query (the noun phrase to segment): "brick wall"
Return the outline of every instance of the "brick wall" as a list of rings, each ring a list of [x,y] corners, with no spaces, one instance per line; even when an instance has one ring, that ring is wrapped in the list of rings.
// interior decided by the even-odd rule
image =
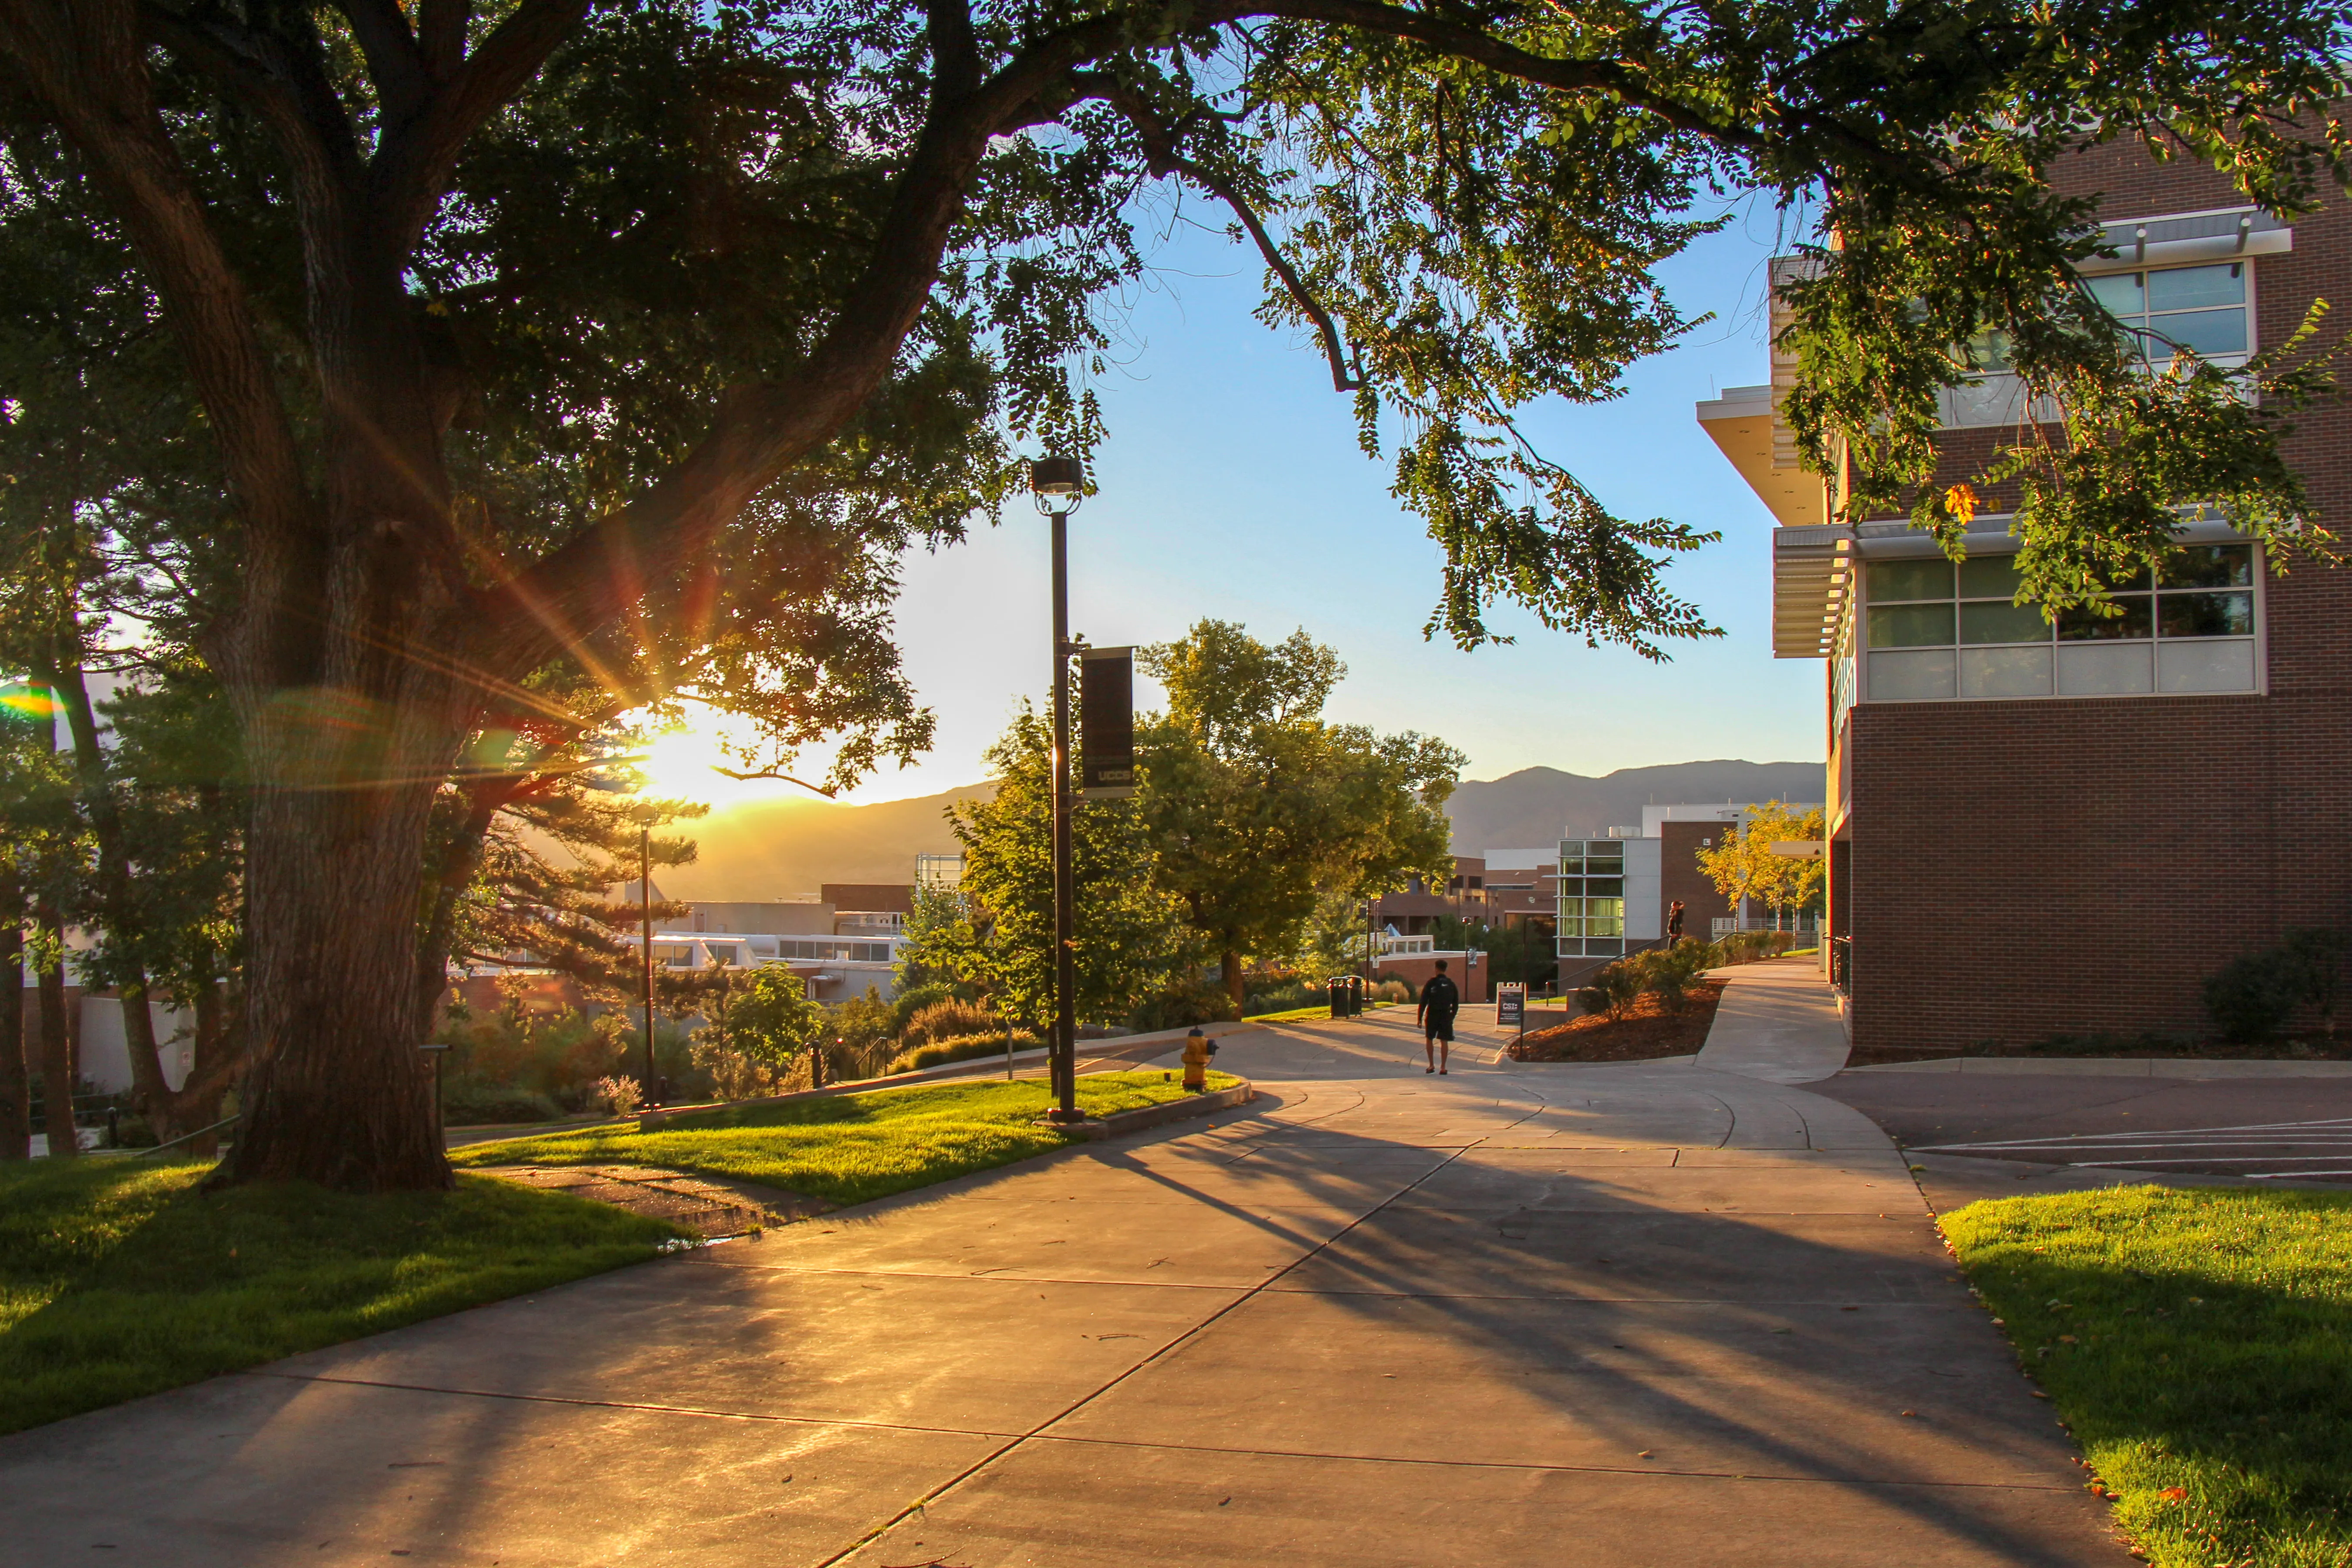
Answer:
[[[1685,906],[1685,935],[1710,941],[1712,919],[1735,915],[1737,907],[1722,895],[1697,867],[1697,857],[1703,840],[1718,840],[1735,827],[1728,822],[1668,821],[1660,824],[1660,931],[1664,930],[1664,914],[1674,900],[1682,900]]]
[[[2302,563],[2266,582],[2268,695],[1869,705],[1855,710],[1850,739],[1853,846],[1835,879],[1851,887],[1853,1024],[1857,1044],[1928,1050],[2070,1032],[2201,1029],[2200,982],[2228,958],[2275,940],[2284,925],[2352,922],[2352,571]],[[2315,296],[2352,304],[2352,209],[2337,193],[2321,212],[2295,219],[2293,252],[2255,260],[2259,341],[2281,342]],[[2105,193],[2100,215],[2112,220],[2242,204],[2211,170],[2153,164],[2135,148],[2108,146],[2071,158],[2055,176],[2064,188]],[[2352,540],[2352,416],[2340,406],[2305,414],[2284,447],[2326,524]],[[1949,477],[1960,478],[1984,432],[1953,437]]]

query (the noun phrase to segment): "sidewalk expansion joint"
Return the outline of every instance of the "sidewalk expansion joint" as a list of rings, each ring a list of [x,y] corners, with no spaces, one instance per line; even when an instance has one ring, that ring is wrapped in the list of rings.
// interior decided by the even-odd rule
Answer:
[[[590,1408],[627,1410],[719,1420],[987,1437],[1019,1437],[1027,1435],[992,1429],[915,1425],[841,1417],[810,1416],[719,1409],[651,1402],[479,1389],[365,1378],[252,1369],[231,1376],[267,1377],[293,1382],[438,1394],[446,1396]]]

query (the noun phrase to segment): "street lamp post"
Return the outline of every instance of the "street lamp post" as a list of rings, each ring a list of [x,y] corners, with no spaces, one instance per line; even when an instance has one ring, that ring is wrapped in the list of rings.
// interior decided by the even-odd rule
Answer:
[[[1053,666],[1052,833],[1054,894],[1055,1020],[1049,1058],[1055,1104],[1048,1115],[1058,1122],[1081,1121],[1075,1101],[1075,889],[1071,836],[1069,662],[1076,648],[1069,635],[1067,607],[1067,520],[1082,502],[1085,480],[1080,464],[1075,458],[1047,458],[1031,463],[1031,487],[1036,506],[1052,524]]]

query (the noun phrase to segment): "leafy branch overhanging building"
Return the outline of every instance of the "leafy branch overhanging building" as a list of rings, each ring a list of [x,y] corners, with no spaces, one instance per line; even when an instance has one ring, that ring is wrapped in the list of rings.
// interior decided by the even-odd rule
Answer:
[[[1902,516],[1841,518],[1834,479],[1803,470],[1778,407],[1795,369],[1776,349],[1771,381],[1698,405],[1700,422],[1773,514],[1773,654],[1826,661],[1829,962],[1858,1046],[1932,1055],[2063,1034],[2201,1031],[2200,983],[2229,958],[2274,942],[2285,927],[2352,921],[2352,571],[2298,561],[2284,577],[2268,571],[2262,548],[2217,521],[2183,517],[2184,563],[2166,578],[2118,591],[2119,620],[2063,617],[2053,629],[2034,606],[2012,606],[2009,497],[1996,495],[1969,528],[1967,561],[1956,567]],[[2061,190],[2094,195],[2114,258],[2083,263],[2084,282],[2118,318],[2229,365],[2294,331],[2315,298],[2352,304],[2352,206],[2331,190],[2322,209],[2289,221],[2251,206],[2210,167],[2156,163],[2135,144],[2082,149],[2052,172]],[[2028,415],[2015,378],[1995,374],[1945,395],[1939,487],[1969,478]],[[2338,404],[2305,413],[2284,447],[2324,521],[2342,533],[2352,521],[2352,413]]]

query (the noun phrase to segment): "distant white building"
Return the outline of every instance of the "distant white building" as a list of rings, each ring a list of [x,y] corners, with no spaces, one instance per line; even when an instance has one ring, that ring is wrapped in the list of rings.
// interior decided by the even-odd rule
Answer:
[[[714,963],[737,971],[782,963],[803,981],[812,1000],[843,1002],[876,989],[885,1000],[893,995],[898,951],[904,940],[895,926],[877,921],[877,911],[837,911],[830,902],[780,900],[686,900],[686,914],[655,923],[652,948],[655,963],[674,971],[701,971]],[[622,939],[635,947],[639,934],[628,931]],[[653,897],[662,899],[657,883]]]

